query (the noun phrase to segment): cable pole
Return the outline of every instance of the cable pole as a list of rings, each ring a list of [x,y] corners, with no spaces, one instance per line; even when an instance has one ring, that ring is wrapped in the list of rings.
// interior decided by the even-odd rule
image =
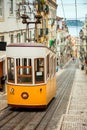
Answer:
[[[64,20],[66,23],[65,11],[64,10],[63,1],[61,0],[62,10],[63,10]]]
[[[77,16],[77,1],[75,0],[75,6],[76,18],[76,27],[77,37],[78,35],[78,27]]]

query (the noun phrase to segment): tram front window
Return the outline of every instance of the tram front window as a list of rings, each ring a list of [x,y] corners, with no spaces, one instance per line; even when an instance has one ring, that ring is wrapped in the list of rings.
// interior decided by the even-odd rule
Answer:
[[[17,60],[16,58],[16,62],[17,74],[17,83],[23,84],[24,82],[25,84],[30,83],[31,85],[32,81],[32,72],[31,59],[23,58],[22,59],[18,58]]]
[[[12,58],[7,58],[7,64],[8,76],[8,81],[11,82],[15,82],[15,74],[14,71],[15,73],[14,69],[15,71],[14,66],[14,59]]]
[[[44,58],[38,58],[34,60],[35,72],[35,83],[43,83],[44,81]]]

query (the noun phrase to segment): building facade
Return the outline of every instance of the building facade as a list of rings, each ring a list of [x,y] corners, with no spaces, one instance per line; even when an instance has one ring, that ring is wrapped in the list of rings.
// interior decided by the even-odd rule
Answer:
[[[61,67],[63,67],[63,66],[69,59],[71,55],[71,39],[68,31],[68,27],[66,25],[64,18],[62,18],[58,16],[56,18],[57,24],[56,28],[57,26],[56,31],[57,29],[57,40],[56,38],[57,44],[56,46],[57,50],[57,65]]]
[[[4,84],[6,76],[6,50],[5,48],[7,44],[12,43],[26,42],[26,26],[27,25],[23,24],[23,19],[21,19],[21,18],[23,11],[28,10],[28,7],[26,10],[26,3],[23,7],[24,1],[22,0],[0,0],[0,90],[4,90]],[[35,25],[33,24],[31,24],[30,28],[29,26],[30,38],[32,39],[34,36],[35,29]],[[28,11],[33,10],[32,5],[29,6],[31,9]],[[31,13],[31,18],[33,17]],[[33,0],[31,0],[32,3]]]
[[[29,1],[23,0],[0,0],[0,45],[4,45],[4,43],[8,44],[13,43],[18,43],[22,42],[23,43],[31,41],[36,41],[46,45],[47,47],[48,45],[51,49],[56,50],[55,47],[56,49],[55,43],[56,45],[56,13],[57,7],[56,0],[33,0]],[[6,68],[6,54],[5,50],[0,50],[0,86],[1,84],[1,78],[4,76],[6,76],[6,70],[2,69],[5,68]]]
[[[20,10],[25,10],[27,9],[25,4],[23,7],[22,0],[10,0],[6,1],[4,0],[0,0],[0,41],[6,41],[7,43],[7,44],[15,42],[25,42],[26,40],[26,25],[22,23],[21,14],[22,16],[23,11]],[[30,30],[30,38],[33,38],[34,36],[34,31],[35,27],[34,24],[31,24],[30,28],[29,26]],[[33,0],[31,0],[32,3]],[[19,13],[18,11],[19,9]]]

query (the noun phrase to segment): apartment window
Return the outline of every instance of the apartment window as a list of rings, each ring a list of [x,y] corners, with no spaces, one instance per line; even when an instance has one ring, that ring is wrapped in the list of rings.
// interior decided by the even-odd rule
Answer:
[[[13,14],[13,0],[8,1],[10,2],[9,9],[9,13],[12,14]]]
[[[14,42],[13,38],[13,34],[11,34],[10,40],[12,44]]]
[[[43,25],[45,29],[46,27],[46,19],[43,19]]]
[[[26,42],[26,32],[23,33],[24,38],[24,42]]]
[[[44,34],[45,36],[46,28],[46,19],[44,19],[43,22]]]
[[[17,42],[20,42],[21,41],[21,37],[19,32],[17,35]]]
[[[3,2],[4,1],[0,0],[0,17],[4,16],[3,15]]]
[[[0,36],[0,41],[4,41],[4,36]]]
[[[32,37],[32,31],[30,31],[30,40]]]

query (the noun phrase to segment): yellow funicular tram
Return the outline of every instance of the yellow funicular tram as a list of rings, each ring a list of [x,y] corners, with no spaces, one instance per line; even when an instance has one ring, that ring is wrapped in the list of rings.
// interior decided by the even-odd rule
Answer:
[[[16,44],[11,44],[7,45],[6,51],[7,57],[7,97],[8,105],[15,107],[30,107],[28,108],[35,107],[46,107],[51,100],[55,97],[56,91],[56,57],[55,53],[48,48],[48,47],[41,44],[33,43],[14,43]]]

